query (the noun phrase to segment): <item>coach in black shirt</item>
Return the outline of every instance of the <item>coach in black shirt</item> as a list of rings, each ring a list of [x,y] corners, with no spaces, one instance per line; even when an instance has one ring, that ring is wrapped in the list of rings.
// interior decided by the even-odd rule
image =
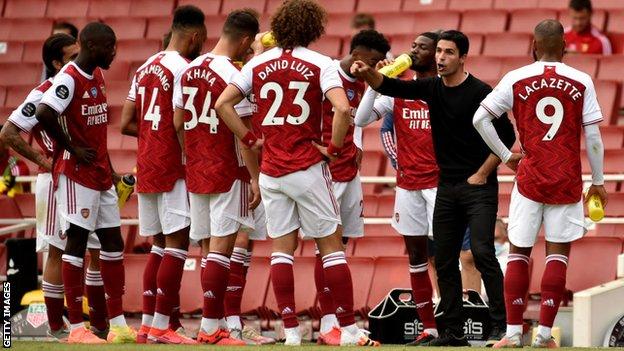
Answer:
[[[465,230],[469,226],[471,233],[471,248],[477,269],[481,272],[489,299],[493,327],[488,343],[492,344],[503,336],[505,328],[505,310],[503,294],[503,276],[494,251],[494,232],[498,203],[498,186],[496,172],[500,159],[493,154],[472,125],[472,118],[482,100],[493,90],[490,86],[464,71],[464,65],[470,42],[463,33],[452,30],[441,33],[436,50],[436,59],[439,77],[405,81],[385,77],[359,60],[351,68],[354,75],[367,81],[370,86],[381,94],[406,99],[422,99],[429,105],[431,127],[435,153],[440,171],[440,176],[433,219],[433,233],[436,246],[435,262],[441,296],[440,309],[443,313],[440,328],[445,331],[438,338],[431,341],[429,346],[464,346],[468,344],[463,332],[462,303],[462,287],[458,260]],[[507,146],[511,147],[515,140],[514,130],[507,116],[496,120],[496,129]]]

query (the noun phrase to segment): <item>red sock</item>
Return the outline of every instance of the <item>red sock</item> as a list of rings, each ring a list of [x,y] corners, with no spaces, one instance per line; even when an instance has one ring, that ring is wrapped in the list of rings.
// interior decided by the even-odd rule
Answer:
[[[106,252],[102,250],[100,252],[100,266],[102,279],[104,283],[104,287],[107,298],[106,300],[108,316],[111,319],[118,316],[123,315],[123,302],[122,300],[125,288],[125,274],[123,260],[123,252]]]
[[[83,258],[62,254],[62,267],[63,283],[67,302],[68,314],[68,318],[71,324],[83,323],[82,304],[84,290],[83,265]]]
[[[204,294],[202,317],[210,319],[220,319],[224,317],[224,301],[227,285],[230,267],[230,258],[219,253],[211,253],[206,256],[206,266],[203,271],[201,281]]]
[[[541,303],[539,325],[548,327],[552,327],[562,299],[565,292],[566,276],[568,258],[563,255],[548,255],[546,258],[546,264],[541,283]]]
[[[157,279],[157,291],[155,312],[165,316],[171,316],[173,309],[178,303],[178,296],[180,288],[184,265],[186,259],[188,254],[186,250],[171,248],[165,248],[164,255],[158,270]]]
[[[436,323],[433,310],[432,296],[433,292],[432,286],[428,272],[428,263],[427,262],[417,265],[410,265],[409,272],[410,270],[410,277],[413,296],[418,315],[425,329],[437,329]]]
[[[48,323],[51,331],[56,331],[61,329],[64,325],[63,319],[64,297],[63,285],[56,285],[43,281],[42,287],[48,320]]]
[[[293,328],[299,325],[295,312],[294,281],[293,265],[294,261],[294,257],[283,253],[275,252],[271,254],[271,279],[275,296],[285,328]]]
[[[181,327],[183,327],[180,321],[181,314],[180,311],[180,299],[179,290],[178,292],[174,298],[174,305],[170,318],[169,325],[169,329],[174,330],[174,331]]]
[[[329,288],[335,307],[335,313],[341,328],[355,324],[353,305],[353,289],[351,276],[344,252],[338,251],[322,257],[325,282]]]
[[[90,324],[99,330],[104,330],[108,328],[106,317],[107,317],[106,301],[103,281],[100,272],[87,269],[85,284],[89,305],[89,312]]]
[[[321,258],[319,254],[316,255],[314,274],[314,279],[316,287],[317,292],[317,296],[319,303],[322,315],[323,316],[335,313],[335,309],[330,291],[325,281],[324,274],[323,263]]]
[[[519,254],[509,254],[506,272],[504,278],[504,294],[507,313],[507,325],[523,325],[523,315],[526,304],[526,298],[529,287],[529,257]]]
[[[142,299],[143,303],[142,314],[153,316],[155,311],[157,288],[157,273],[164,254],[164,249],[153,245],[146,264],[143,274],[143,295]]]
[[[241,314],[241,304],[245,283],[245,278],[244,265],[247,253],[247,250],[243,248],[235,247],[230,260],[230,267],[229,278],[225,295],[225,316],[237,316]]]

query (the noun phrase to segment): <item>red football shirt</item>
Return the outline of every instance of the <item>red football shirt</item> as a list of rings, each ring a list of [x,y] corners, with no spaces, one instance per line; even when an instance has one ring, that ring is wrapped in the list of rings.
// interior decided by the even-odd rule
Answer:
[[[241,73],[236,76],[232,82],[255,105],[253,119],[262,119],[261,130],[265,140],[263,147],[261,169],[262,173],[274,177],[278,177],[306,169],[323,160],[322,154],[313,146],[312,141],[321,143],[322,119],[322,106],[325,93],[333,88],[342,88],[342,84],[331,58],[302,47],[298,47],[293,50],[286,50],[275,48],[255,57],[243,67]]]
[[[75,157],[66,150],[59,150],[55,151],[53,175],[56,182],[59,174],[63,174],[70,179],[88,188],[101,191],[109,190],[112,185],[112,174],[107,147],[107,131],[108,119],[104,80],[101,70],[97,69],[90,75],[81,70],[75,63],[70,62],[61,69],[54,79],[53,84],[43,95],[41,103],[46,104],[61,115],[60,122],[62,128],[74,145],[93,149],[97,153],[94,162],[89,165],[78,163]]]
[[[517,171],[517,184],[519,192],[526,197],[534,201],[547,204],[567,204],[581,201],[582,187],[580,151],[580,140],[583,126],[600,122],[603,118],[596,98],[596,94],[591,77],[584,73],[562,63],[554,62],[536,62],[508,73],[481,104],[496,117],[511,109],[516,120],[516,125],[524,154]]]
[[[363,93],[365,89],[364,83],[359,81],[354,78],[347,75],[340,67],[339,61],[333,61],[342,81],[351,109],[351,124],[345,137],[342,152],[339,158],[329,164],[332,180],[338,182],[348,182],[355,178],[358,172],[358,168],[356,163],[357,147],[361,148],[361,143],[357,145],[355,132],[356,128],[353,121]],[[326,147],[331,140],[332,133],[333,111],[333,107],[330,101],[326,99],[323,103],[323,142]],[[359,126],[357,130],[361,133]]]
[[[175,83],[188,63],[177,51],[163,51],[152,56],[138,69],[134,77],[127,100],[135,102],[138,124],[137,183],[137,191],[143,193],[152,193],[167,192],[172,190],[177,180],[185,177],[182,156],[182,152],[173,123],[173,93]]]
[[[397,186],[407,190],[422,190],[437,187],[439,171],[434,153],[429,116],[429,110],[426,102],[419,100],[409,100],[397,99],[387,96],[380,96],[375,102],[373,110],[379,119],[388,113],[393,113],[393,119],[396,139],[397,157]]]
[[[612,51],[611,45],[609,39],[597,29],[593,26],[589,29],[580,33],[573,31],[571,27],[567,28],[565,32],[564,37],[566,44],[566,50],[571,53],[594,54],[611,55]]]
[[[188,190],[193,193],[206,194],[228,192],[236,179],[249,179],[238,146],[238,142],[235,136],[226,125],[221,122],[214,109],[215,102],[231,80],[239,71],[229,58],[208,53],[197,58],[187,67],[181,76],[179,84],[175,87],[174,100],[175,106],[185,110],[185,121],[184,126],[185,132],[186,180]],[[239,116],[249,116],[251,112],[251,106],[245,98],[236,108]]]

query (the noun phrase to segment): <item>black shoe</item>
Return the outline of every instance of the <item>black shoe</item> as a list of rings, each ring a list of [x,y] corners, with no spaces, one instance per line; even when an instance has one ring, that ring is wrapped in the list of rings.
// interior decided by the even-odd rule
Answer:
[[[421,346],[440,347],[448,346],[453,347],[469,347],[471,346],[464,335],[457,337],[449,331],[445,331],[443,334],[427,343]]]
[[[497,325],[494,325],[491,330],[485,345],[485,347],[491,347],[499,341],[505,337],[506,331],[506,327],[501,326]]]
[[[426,345],[436,337],[426,332],[422,332],[415,340],[405,345],[408,346],[424,346]]]

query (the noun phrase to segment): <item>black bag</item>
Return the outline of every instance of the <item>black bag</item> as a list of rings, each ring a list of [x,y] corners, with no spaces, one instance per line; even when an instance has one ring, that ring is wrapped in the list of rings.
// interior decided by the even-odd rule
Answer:
[[[380,303],[369,312],[369,329],[371,333],[371,338],[379,341],[383,344],[405,344],[414,340],[424,329],[422,323],[418,318],[412,294],[411,289],[392,289]],[[491,325],[488,306],[477,291],[469,290],[464,293],[464,316],[465,320],[464,331],[467,339],[475,344],[481,344],[486,341],[490,331]],[[438,319],[437,306],[434,307],[439,328],[443,327]]]

